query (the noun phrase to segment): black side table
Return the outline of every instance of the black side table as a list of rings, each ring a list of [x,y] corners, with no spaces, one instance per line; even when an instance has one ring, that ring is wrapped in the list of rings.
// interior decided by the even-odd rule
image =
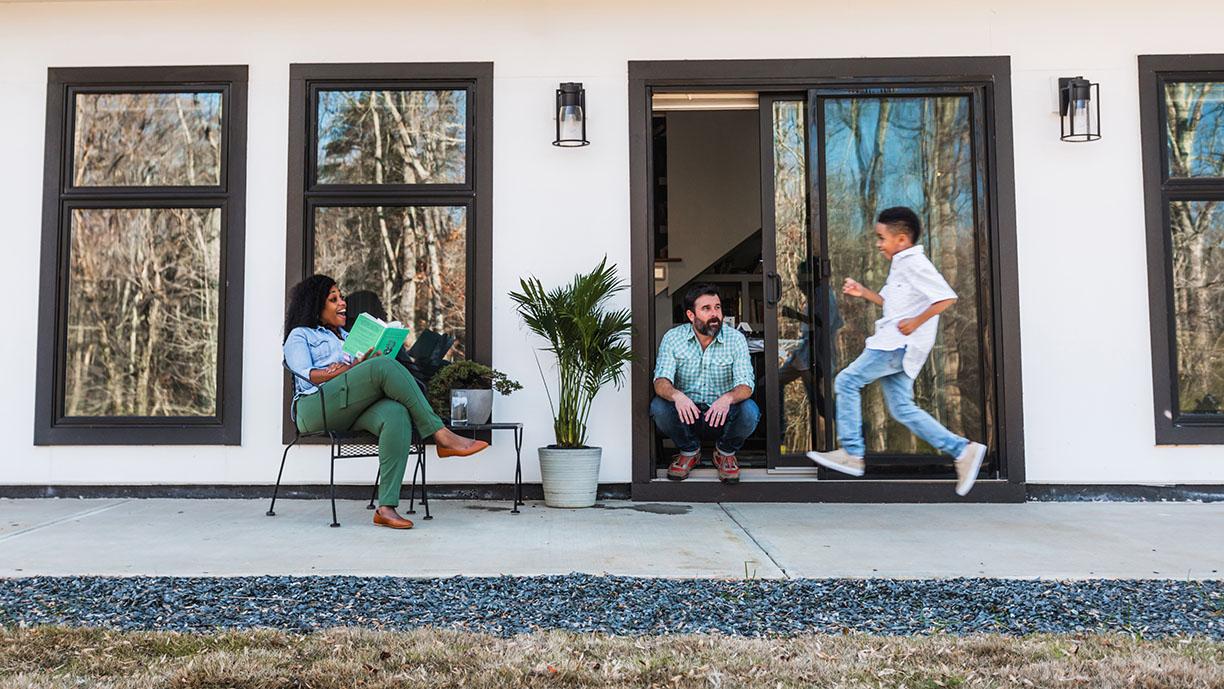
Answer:
[[[514,480],[515,485],[513,501],[512,514],[520,514],[518,507],[525,504],[522,498],[522,488],[521,451],[523,439],[523,424],[516,422],[500,423],[494,422],[481,424],[451,424],[447,426],[451,431],[459,433],[466,431],[485,431],[512,430],[514,434],[516,457],[516,464]]]

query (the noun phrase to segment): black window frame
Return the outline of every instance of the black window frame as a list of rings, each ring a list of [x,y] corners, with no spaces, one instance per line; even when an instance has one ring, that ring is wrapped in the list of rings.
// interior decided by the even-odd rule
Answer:
[[[1165,83],[1184,81],[1224,81],[1224,54],[1142,55],[1138,57],[1144,194],[1151,340],[1155,441],[1157,445],[1224,444],[1224,414],[1181,413],[1178,397],[1177,351],[1173,304],[1172,237],[1167,208],[1172,201],[1224,200],[1224,178],[1175,178],[1168,174],[1166,122],[1164,107]]]
[[[41,354],[36,365],[34,445],[241,445],[241,419],[248,67],[244,65],[49,68],[48,76],[41,259],[40,263],[38,349]],[[221,214],[217,414],[209,417],[68,417],[63,414],[71,210],[78,208],[155,208],[159,207],[216,208]],[[214,186],[101,186],[79,187],[72,186],[74,110],[76,93],[136,93],[221,92],[223,139],[219,184]]]
[[[286,272],[286,304],[289,289],[313,271],[313,213],[318,207],[395,206],[465,206],[467,254],[465,320],[465,358],[491,366],[492,342],[492,208],[493,62],[461,62],[457,63],[350,63],[290,64],[290,79]],[[466,172],[462,184],[317,184],[317,93],[322,90],[361,90],[373,88],[404,90],[467,90]],[[282,441],[289,444],[295,437],[288,413],[294,387],[286,375],[283,390]]]

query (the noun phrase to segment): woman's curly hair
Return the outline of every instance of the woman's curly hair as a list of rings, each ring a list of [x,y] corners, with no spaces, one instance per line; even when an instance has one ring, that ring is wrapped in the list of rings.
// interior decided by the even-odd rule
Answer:
[[[286,340],[293,329],[299,327],[315,328],[321,325],[320,317],[330,291],[337,281],[326,275],[316,274],[306,278],[291,288],[284,326],[284,336]]]

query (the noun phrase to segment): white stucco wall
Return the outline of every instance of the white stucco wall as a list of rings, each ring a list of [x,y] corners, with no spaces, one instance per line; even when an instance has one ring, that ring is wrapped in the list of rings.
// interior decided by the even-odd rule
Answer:
[[[314,2],[0,2],[0,227],[5,243],[9,319],[19,326],[0,340],[6,378],[0,389],[0,414],[12,436],[0,455],[0,484],[149,483],[266,483],[273,480],[280,452],[281,371],[278,365],[283,285],[289,64],[295,62],[494,61],[495,67],[493,363],[528,385],[499,406],[496,416],[527,421],[525,480],[539,480],[532,449],[549,442],[550,419],[529,343],[505,295],[527,271],[555,283],[607,256],[625,268],[629,262],[627,61],[651,59],[874,57],[1005,54],[1012,62],[1027,478],[1032,482],[1224,483],[1224,448],[1154,446],[1136,57],[1139,53],[1223,53],[1224,4],[1213,1],[953,2],[675,1],[643,0],[330,3]],[[36,447],[32,445],[35,345],[47,67],[242,63],[250,66],[243,444],[239,447]],[[1060,144],[1051,108],[1050,77],[1083,74],[1102,84],[1104,139],[1091,145]],[[608,391],[597,402],[591,440],[605,447],[602,482],[629,481],[629,392]],[[567,80],[584,81],[588,95],[590,148],[565,150],[551,147],[553,89]],[[433,463],[432,482],[505,482],[512,475],[513,449],[505,442],[477,460]],[[286,469],[287,482],[326,481],[326,453],[314,447],[303,451]],[[341,465],[343,480],[368,482],[372,468],[361,462]]]

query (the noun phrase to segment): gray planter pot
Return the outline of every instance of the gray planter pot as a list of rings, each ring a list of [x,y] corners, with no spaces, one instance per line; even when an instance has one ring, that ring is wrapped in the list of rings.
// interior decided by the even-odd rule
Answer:
[[[467,398],[466,419],[466,424],[483,424],[490,421],[494,390],[488,389],[459,389],[451,391],[452,409],[454,409],[453,399],[458,396]]]
[[[545,504],[550,507],[567,508],[590,507],[595,505],[602,448],[567,449],[542,447],[538,449]]]

